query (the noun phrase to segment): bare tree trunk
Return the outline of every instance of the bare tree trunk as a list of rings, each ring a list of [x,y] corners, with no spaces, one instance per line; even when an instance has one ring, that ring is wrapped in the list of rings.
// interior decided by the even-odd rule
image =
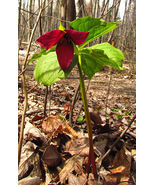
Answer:
[[[52,28],[52,22],[53,8],[53,1],[52,1],[48,8],[48,17],[49,15],[48,20],[48,30],[49,32]],[[51,0],[48,0],[48,4],[50,1]]]
[[[28,12],[29,10],[28,15],[28,39],[27,37],[28,43],[30,38],[31,32],[31,18],[32,4],[32,0],[29,1]]]
[[[83,11],[84,5],[84,4],[83,0],[78,0],[77,4],[78,8],[78,17],[83,17],[84,13]]]
[[[19,4],[18,13],[18,40],[20,36],[19,32],[20,34],[20,29],[19,31],[20,27],[21,19],[21,8],[22,0],[19,0]]]
[[[110,21],[116,22],[117,21],[117,17],[120,4],[121,0],[115,0],[117,1],[113,1],[113,7],[112,16],[112,20]],[[112,43],[114,32],[117,30],[113,30],[110,34],[109,39],[108,37],[108,42],[111,43]]]
[[[40,15],[39,22],[39,33],[41,37],[42,34],[42,22],[41,17]],[[42,8],[41,5],[41,4],[40,0],[38,0],[38,5],[40,10]]]
[[[106,13],[108,10],[109,4],[109,0],[105,1],[107,2],[104,1],[102,5],[103,6],[102,9],[100,18],[104,18],[103,17]]]
[[[76,19],[76,13],[75,4],[75,0],[68,0],[67,9],[67,19],[68,21],[72,21]],[[70,28],[70,26],[71,25],[67,24],[67,28]]]
[[[67,0],[61,0],[61,20],[63,20],[62,24],[63,24],[64,27],[66,27],[66,22],[65,22],[67,15],[66,17],[67,11]]]
[[[91,15],[89,16],[93,16],[93,4],[92,0],[90,0],[90,13]]]
[[[101,1],[97,0],[97,10],[96,17],[99,17],[100,13],[101,9],[100,11],[100,2]]]

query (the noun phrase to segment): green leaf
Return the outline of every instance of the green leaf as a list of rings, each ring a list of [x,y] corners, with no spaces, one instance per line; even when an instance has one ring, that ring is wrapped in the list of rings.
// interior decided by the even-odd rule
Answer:
[[[34,76],[38,83],[42,82],[45,86],[48,86],[56,82],[57,81],[61,80],[67,77],[70,73],[73,68],[77,63],[77,56],[74,57],[72,62],[70,66],[69,67],[66,72],[63,71],[60,66],[58,62],[57,57],[55,52],[51,52],[46,54],[45,54],[40,57],[37,62],[37,64],[34,71]]]
[[[91,79],[95,73],[101,70],[104,66],[108,64],[109,58],[105,55],[103,50],[94,49],[86,48],[88,49],[83,49],[81,52],[82,68],[82,69],[87,76]]]
[[[108,65],[117,69],[123,70],[122,65],[122,61],[124,60],[124,56],[121,50],[120,50],[116,48],[110,44],[106,42],[104,43],[98,44],[91,47],[89,48],[96,49],[100,49],[104,51],[104,55],[105,54],[108,56],[109,60]]]
[[[76,30],[78,31],[89,32],[89,34],[85,42],[81,45],[80,44],[80,48],[84,47],[85,45],[94,40],[108,33],[118,27],[116,25],[120,23],[112,22],[106,22],[102,19],[98,18],[95,18],[87,16],[88,17],[79,18],[71,22],[70,23],[71,27]]]
[[[56,46],[53,46],[53,47],[47,50],[43,48],[41,50],[38,54],[34,54],[32,58],[27,62],[27,65],[32,62],[40,58],[43,54],[48,54],[46,53],[52,52],[56,50]]]
[[[66,120],[65,116],[60,114],[59,116],[61,119]]]
[[[79,123],[83,122],[84,119],[83,116],[79,116],[77,119],[77,122],[81,122]]]
[[[87,76],[91,79],[95,73],[99,71],[106,65],[108,65],[118,69],[122,69],[122,62],[124,59],[124,57],[122,53],[119,49],[117,49],[108,43],[101,43],[103,44],[93,45],[95,46],[85,48],[80,50],[81,57],[82,63],[82,69]]]

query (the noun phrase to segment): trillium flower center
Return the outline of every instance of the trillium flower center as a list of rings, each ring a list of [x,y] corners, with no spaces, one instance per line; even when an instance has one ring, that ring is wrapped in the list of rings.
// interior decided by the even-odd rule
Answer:
[[[37,41],[43,48],[48,49],[57,44],[56,49],[57,58],[61,68],[64,71],[68,68],[72,61],[74,56],[74,44],[76,45],[80,45],[84,43],[89,33],[90,32],[82,32],[74,30],[52,30],[54,31],[50,31],[44,34],[37,39]]]
[[[65,44],[69,45],[73,45],[72,42],[72,40],[70,36],[66,33],[66,34],[63,35],[63,36],[59,41],[57,45],[58,48],[59,46]]]

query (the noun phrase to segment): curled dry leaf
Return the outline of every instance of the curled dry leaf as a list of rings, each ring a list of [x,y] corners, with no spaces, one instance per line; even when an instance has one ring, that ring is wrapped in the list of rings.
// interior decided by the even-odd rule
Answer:
[[[68,152],[72,155],[87,156],[88,156],[89,152],[89,147],[88,138],[84,137],[86,138],[74,139],[72,139],[66,143],[65,148],[65,152]]]
[[[32,119],[31,121],[34,122],[32,121],[37,121],[43,119],[44,117],[40,115],[35,115]]]
[[[76,131],[69,126],[68,122],[64,120],[58,115],[53,115],[49,117],[44,120],[42,124],[42,127],[46,133],[50,134],[50,137],[55,137],[60,133],[64,133],[68,135],[73,137],[77,138],[81,137],[76,133]]]
[[[64,148],[65,152],[69,152],[72,155],[77,155],[82,156],[84,157],[89,155],[89,139],[86,137],[82,137],[84,138],[76,139],[72,139],[66,143],[65,147]],[[102,156],[105,152],[105,148],[107,144],[108,138],[109,137],[106,134],[98,136],[94,139],[98,140],[94,142],[94,148],[95,152],[98,156]]]
[[[93,174],[91,173],[90,172],[88,179],[88,183],[86,184],[91,185],[103,185],[104,184],[103,181],[100,181],[102,180],[98,178],[97,180],[95,179]]]
[[[65,185],[65,181],[69,179],[69,174],[72,174],[73,170],[76,174],[77,175],[82,175],[83,173],[82,165],[83,165],[84,160],[85,159],[79,156],[74,156],[72,157],[66,161],[64,167],[59,174],[60,181],[63,185],[63,182]]]
[[[35,150],[37,147],[35,144],[29,141],[23,146],[21,156],[21,158],[18,170],[18,178],[21,179],[28,176],[29,175],[31,175],[31,177],[36,176],[41,178],[42,176],[40,168],[40,159],[39,154],[35,152]]]
[[[76,176],[71,173],[69,173],[68,176],[68,184],[71,185],[85,185],[87,181],[87,177],[85,173],[84,175],[84,173],[78,176]]]
[[[95,140],[94,144],[95,148],[95,152],[98,156],[103,157],[101,156],[105,153],[105,149],[108,141],[108,134],[106,133],[104,134],[103,134],[96,136],[94,140]]]
[[[54,167],[58,166],[61,161],[61,157],[56,148],[54,145],[51,145],[47,147],[44,152],[42,157],[43,161],[47,164],[48,167]]]
[[[106,183],[113,183],[115,185],[116,183],[116,185],[121,183],[121,185],[123,184],[124,185],[128,185],[128,183],[130,176],[131,159],[131,155],[129,151],[124,147],[119,151],[118,151],[113,161],[113,164],[110,170],[110,173],[105,176]]]
[[[28,121],[25,126],[24,133],[24,139],[32,141],[36,144],[39,145],[41,145],[47,142],[47,140],[43,133],[41,133],[41,131],[30,123]]]
[[[133,158],[132,163],[132,170],[136,172],[136,150],[134,148],[132,151],[131,149],[132,160]]]
[[[98,112],[90,112],[90,117],[94,124],[95,125],[102,124],[103,123],[101,118]]]
[[[40,184],[42,180],[38,177],[27,177],[23,179],[18,182],[18,185],[40,185]]]

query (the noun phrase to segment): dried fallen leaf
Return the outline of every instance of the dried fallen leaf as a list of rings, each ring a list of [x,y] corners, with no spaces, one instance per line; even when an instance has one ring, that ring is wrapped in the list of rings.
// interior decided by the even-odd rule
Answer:
[[[103,185],[104,184],[103,181],[101,181],[98,177],[98,180],[95,179],[93,174],[91,173],[90,172],[88,179],[88,185]]]
[[[106,182],[107,183],[112,183],[117,185],[121,183],[121,185],[123,184],[124,185],[128,185],[128,183],[130,176],[131,159],[131,155],[129,151],[124,147],[119,151],[117,153],[113,161],[113,164],[110,170],[111,173],[110,173],[105,176]]]
[[[29,140],[33,142],[38,145],[41,145],[47,142],[47,140],[43,133],[41,133],[41,131],[30,123],[28,121],[25,126],[24,133],[24,139]]]
[[[64,167],[59,174],[60,181],[63,185],[63,182],[65,185],[65,181],[68,180],[69,176],[69,174],[73,172],[73,171],[78,175],[82,175],[83,173],[82,165],[84,160],[85,159],[79,156],[73,156],[72,158],[68,159],[65,163]]]
[[[47,164],[47,166],[51,167],[55,167],[58,166],[61,161],[61,157],[56,148],[54,145],[51,145],[47,147],[44,152],[42,157],[43,161]]]
[[[40,184],[42,180],[38,177],[27,177],[23,179],[18,182],[18,185],[40,185]]]
[[[132,162],[132,167],[131,167],[133,171],[137,172],[136,171],[136,150],[134,148],[132,151],[131,149],[131,154],[133,159]]]
[[[34,122],[32,121],[37,121],[43,119],[44,117],[39,115],[35,115],[32,119],[31,121]]]
[[[104,133],[106,134],[103,134],[96,136],[94,140],[96,141],[94,141],[95,153],[101,156],[105,153],[105,149],[108,141],[108,133]]]
[[[68,152],[72,155],[77,155],[77,154],[81,156],[88,156],[89,152],[89,147],[88,138],[84,137],[86,138],[74,139],[72,139],[66,143],[65,148],[65,152]]]
[[[87,177],[85,173],[84,175],[84,173],[78,176],[76,176],[71,173],[69,173],[68,176],[68,184],[71,185],[85,185],[87,181]]]
[[[41,178],[42,176],[40,168],[40,159],[39,154],[35,152],[35,150],[37,147],[35,144],[29,141],[23,146],[21,156],[21,158],[18,170],[18,178],[21,179],[28,176],[29,175],[31,175],[31,177],[36,176]]]
[[[109,171],[113,174],[119,174],[124,172],[125,168],[125,166],[119,166],[117,167],[112,169]]]
[[[45,132],[50,134],[50,137],[55,137],[60,133],[64,133],[68,135],[76,138],[80,138],[80,137],[73,128],[70,127],[67,121],[63,120],[59,115],[53,115],[49,117],[44,120],[42,124],[42,128],[43,128]]]
[[[90,112],[90,117],[94,124],[95,125],[102,124],[103,123],[101,118],[98,112]]]
[[[133,149],[131,150],[131,154],[135,161],[136,163],[136,151],[137,150]]]

